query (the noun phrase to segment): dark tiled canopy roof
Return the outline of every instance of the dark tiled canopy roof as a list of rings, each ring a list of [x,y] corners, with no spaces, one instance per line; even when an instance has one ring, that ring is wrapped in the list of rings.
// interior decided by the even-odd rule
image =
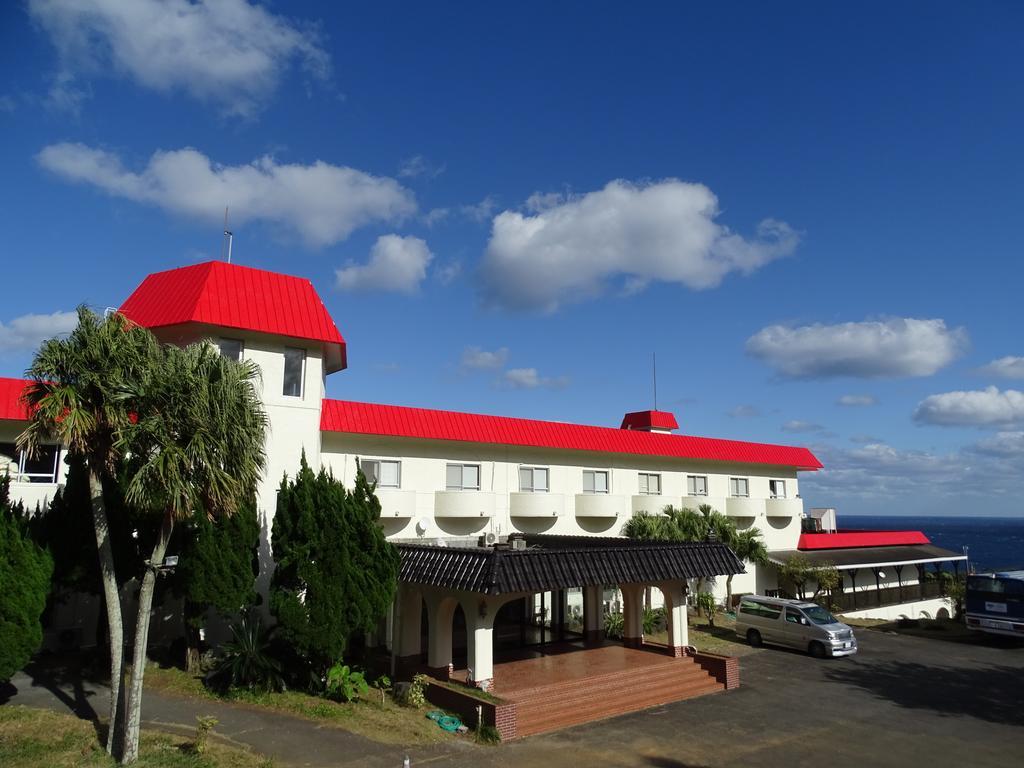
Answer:
[[[401,558],[400,581],[493,595],[545,591],[598,584],[651,583],[669,580],[727,575],[745,572],[743,565],[728,547],[720,543],[688,543],[637,541],[623,538],[535,535],[526,537],[527,548],[523,550],[490,547],[425,545],[417,543],[398,543]]]
[[[770,561],[782,565],[791,557],[798,556],[803,558],[813,567],[832,565],[842,569],[848,569],[852,567],[875,567],[903,563],[909,564],[945,561],[967,560],[965,555],[930,544],[918,545],[844,548],[811,551],[795,550],[776,551],[769,554]]]

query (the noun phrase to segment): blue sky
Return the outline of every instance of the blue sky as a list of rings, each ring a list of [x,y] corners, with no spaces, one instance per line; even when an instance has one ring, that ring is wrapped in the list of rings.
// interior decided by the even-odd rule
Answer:
[[[828,467],[802,484],[806,504],[836,506],[841,513],[1022,515],[1024,449],[1024,344],[1021,340],[1022,8],[1017,4],[659,4],[523,3],[503,11],[484,5],[284,3],[49,0],[5,5],[0,12],[0,219],[7,256],[0,330],[0,373],[20,375],[40,338],[64,329],[75,305],[116,306],[148,272],[219,257],[222,207],[231,205],[236,262],[310,277],[349,343],[351,369],[329,378],[330,396],[618,426],[622,412],[651,407],[651,353],[657,352],[659,405],[675,412],[685,433],[809,445]]]

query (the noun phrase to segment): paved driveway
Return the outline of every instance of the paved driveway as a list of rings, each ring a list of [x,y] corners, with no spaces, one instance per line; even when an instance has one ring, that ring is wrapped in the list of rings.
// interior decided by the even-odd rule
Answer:
[[[860,653],[852,658],[820,661],[792,652],[770,648],[742,658],[740,690],[678,703],[507,745],[481,761],[479,755],[453,757],[447,765],[514,765],[518,768],[652,766],[665,768],[765,766],[832,768],[847,766],[949,766],[968,767],[1021,765],[1024,752],[1024,647],[967,645],[859,630]]]
[[[799,767],[896,766],[903,768],[976,768],[1018,765],[1024,748],[1024,647],[958,644],[860,630],[860,654],[853,658],[820,661],[785,650],[765,649],[742,658],[740,690],[700,698],[492,748],[457,742],[409,751],[414,765],[460,768],[513,765],[517,768],[598,768],[648,766],[659,768]],[[405,750],[373,743],[355,735],[306,720],[207,702],[192,702],[147,691],[144,716],[149,726],[192,733],[195,713],[216,708],[219,734],[273,757],[278,765],[373,767],[400,766]],[[16,703],[89,713],[105,697],[103,689],[47,691],[20,674],[5,697]]]

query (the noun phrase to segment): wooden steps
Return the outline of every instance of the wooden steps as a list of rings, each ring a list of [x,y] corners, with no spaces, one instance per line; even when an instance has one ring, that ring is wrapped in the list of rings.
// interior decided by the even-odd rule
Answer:
[[[635,668],[499,694],[517,704],[517,736],[528,736],[724,690],[723,686],[689,658],[681,658]]]

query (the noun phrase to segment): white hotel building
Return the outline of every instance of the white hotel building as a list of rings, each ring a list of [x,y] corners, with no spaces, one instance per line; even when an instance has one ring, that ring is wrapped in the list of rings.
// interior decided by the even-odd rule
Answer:
[[[167,343],[182,344],[207,339],[226,354],[255,361],[262,371],[262,399],[269,418],[266,473],[259,489],[260,507],[269,524],[275,511],[275,492],[283,473],[295,474],[303,451],[312,467],[326,467],[347,483],[355,477],[357,462],[376,479],[384,529],[390,539],[430,543],[518,533],[618,537],[627,519],[640,512],[659,513],[667,505],[693,508],[706,503],[734,520],[739,529],[758,527],[771,553],[794,553],[808,537],[830,534],[802,534],[803,509],[798,473],[821,469],[820,461],[806,448],[677,435],[677,422],[670,412],[643,411],[626,414],[619,427],[591,426],[326,399],[325,378],[346,368],[346,344],[309,280],[222,262],[209,262],[149,275],[119,309]],[[18,400],[24,381],[0,378],[0,455],[8,456],[13,496],[32,506],[46,503],[63,479],[64,466],[59,445],[29,461],[12,446],[27,417]],[[874,579],[863,576],[849,584],[852,589],[880,589],[879,568],[890,563],[921,564],[950,559],[950,553],[919,550],[893,557],[854,558],[849,568],[873,569]],[[733,594],[778,589],[775,569],[750,566],[733,580]],[[901,542],[868,538],[843,545],[845,552],[861,547],[893,546]],[[919,573],[900,579],[900,587],[917,584]],[[724,579],[720,579],[715,592],[724,598]],[[885,586],[895,585],[894,573],[885,577]]]

